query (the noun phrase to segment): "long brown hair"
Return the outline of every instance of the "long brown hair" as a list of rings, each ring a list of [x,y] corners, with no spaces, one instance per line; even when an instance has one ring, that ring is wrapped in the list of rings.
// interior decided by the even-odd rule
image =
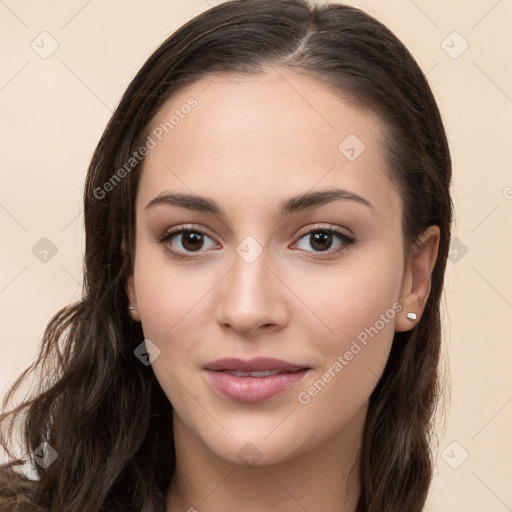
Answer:
[[[3,448],[11,448],[17,420],[21,422],[21,441],[27,454],[46,441],[59,455],[46,469],[34,464],[39,478],[31,483],[15,476],[14,466],[2,478],[2,492],[26,491],[34,505],[51,512],[117,510],[158,512],[164,511],[165,494],[175,467],[171,406],[155,378],[151,366],[143,366],[133,353],[143,339],[142,326],[129,318],[125,280],[133,264],[135,233],[134,207],[140,164],[136,165],[106,193],[97,193],[118,169],[122,168],[147,135],[150,121],[169,97],[208,74],[227,73],[256,74],[269,65],[287,67],[331,84],[351,100],[378,113],[386,129],[385,146],[391,180],[399,190],[404,204],[403,227],[406,253],[430,224],[440,226],[441,238],[428,301],[418,324],[411,331],[396,333],[385,371],[371,396],[364,430],[360,475],[362,488],[357,512],[417,512],[423,509],[432,475],[432,447],[433,419],[440,392],[439,365],[441,338],[440,305],[451,228],[452,204],[450,195],[451,159],[442,120],[427,80],[407,48],[382,24],[356,8],[337,4],[311,6],[303,0],[237,0],[225,2],[195,17],[170,36],[148,59],[128,87],[98,143],[87,174],[84,198],[85,232],[86,236],[83,299],[59,311],[47,325],[37,361],[23,373],[6,397],[1,419]],[[6,407],[22,384],[37,370],[40,384],[32,396],[10,410]],[[126,253],[120,248],[125,240]]]

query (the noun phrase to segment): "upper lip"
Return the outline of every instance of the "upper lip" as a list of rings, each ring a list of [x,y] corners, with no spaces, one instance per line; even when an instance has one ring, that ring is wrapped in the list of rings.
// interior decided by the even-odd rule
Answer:
[[[210,362],[203,367],[205,370],[218,371],[243,371],[247,372],[271,370],[280,370],[288,372],[292,372],[304,369],[309,369],[309,367],[303,365],[291,363],[274,358],[262,357],[258,357],[246,360],[235,358],[225,358]]]

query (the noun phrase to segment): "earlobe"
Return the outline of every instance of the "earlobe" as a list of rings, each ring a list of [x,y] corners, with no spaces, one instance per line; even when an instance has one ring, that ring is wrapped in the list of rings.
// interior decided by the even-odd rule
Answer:
[[[135,321],[140,321],[140,314],[138,308],[137,300],[133,280],[133,274],[129,274],[131,275],[126,279],[125,286],[126,291],[129,301],[128,309],[127,310],[127,314]]]
[[[127,314],[135,321],[140,321],[140,316],[137,303],[136,297],[133,277],[133,273],[126,278],[125,285],[127,295],[129,300],[129,304]]]
[[[125,281],[125,288],[129,302],[127,313],[134,321],[140,321],[140,314],[139,314],[134,284],[133,271],[128,275]],[[126,249],[125,239],[123,234],[121,245],[121,250],[124,257]]]
[[[394,330],[398,332],[411,330],[418,322],[422,314],[431,289],[431,275],[437,259],[440,237],[440,231],[438,226],[430,226],[421,236],[408,262],[404,277],[401,297],[399,302],[402,306],[401,314],[397,316]]]

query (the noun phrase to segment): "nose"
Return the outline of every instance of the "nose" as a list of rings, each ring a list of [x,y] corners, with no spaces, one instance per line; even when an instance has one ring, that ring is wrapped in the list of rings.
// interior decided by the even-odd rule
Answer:
[[[268,250],[264,250],[255,261],[249,262],[235,253],[234,257],[233,266],[216,288],[216,321],[222,328],[229,328],[235,331],[243,337],[255,337],[259,331],[278,330],[286,326],[289,320],[289,314],[286,301],[290,294],[282,280],[278,278],[278,273],[269,266],[271,260],[267,256]]]

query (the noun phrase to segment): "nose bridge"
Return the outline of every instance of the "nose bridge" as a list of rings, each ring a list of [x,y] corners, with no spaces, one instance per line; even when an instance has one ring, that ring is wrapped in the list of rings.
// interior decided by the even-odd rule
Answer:
[[[270,268],[272,259],[270,249],[265,248],[249,235],[236,247],[233,254],[231,270],[222,282],[218,290],[217,301],[217,322],[222,325],[229,325],[237,331],[250,331],[265,325],[282,325],[286,320],[286,310],[283,300],[283,295]]]

